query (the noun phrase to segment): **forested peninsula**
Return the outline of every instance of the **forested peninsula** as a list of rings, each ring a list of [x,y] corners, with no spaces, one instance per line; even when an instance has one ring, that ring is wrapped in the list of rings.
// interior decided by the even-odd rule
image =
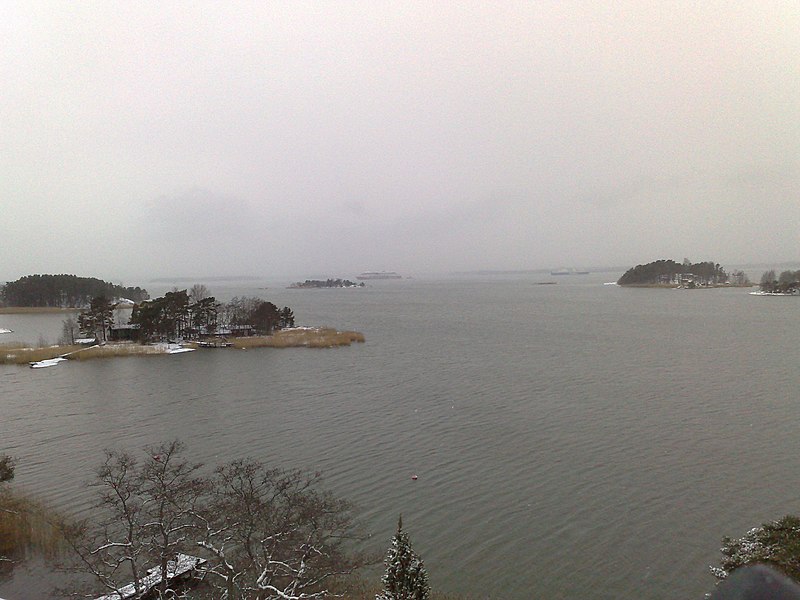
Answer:
[[[681,263],[668,259],[662,259],[643,265],[638,265],[629,269],[618,281],[618,285],[624,286],[697,288],[737,286],[748,287],[751,283],[743,271],[732,271],[729,275],[720,264],[710,261],[693,263],[687,258]]]
[[[228,302],[218,302],[205,286],[197,283],[189,290],[172,290],[161,297],[149,300],[146,290],[111,285],[98,279],[69,276],[40,276],[27,277],[5,286],[3,298],[11,298],[32,310],[78,310],[77,319],[69,315],[62,323],[62,334],[58,345],[50,346],[42,340],[35,348],[20,342],[0,345],[0,363],[29,364],[34,368],[51,367],[65,360],[103,357],[160,354],[175,354],[193,351],[199,348],[222,348],[295,347],[330,348],[365,341],[362,333],[325,327],[296,327],[294,313],[288,306],[280,308],[271,302],[255,297],[235,297]],[[86,289],[106,290],[111,294],[85,297]],[[140,299],[134,302],[129,297],[121,298],[122,293]],[[19,306],[15,306],[8,311],[19,312]],[[27,294],[18,293],[20,289],[27,290]]]
[[[112,299],[125,299],[138,303],[148,299],[149,295],[147,291],[139,287],[126,287],[114,284],[92,277],[81,277],[65,274],[54,275],[46,274],[27,275],[15,281],[9,282],[0,288],[0,307],[30,307],[63,309],[70,308],[84,308],[90,305],[92,298],[101,297]]]

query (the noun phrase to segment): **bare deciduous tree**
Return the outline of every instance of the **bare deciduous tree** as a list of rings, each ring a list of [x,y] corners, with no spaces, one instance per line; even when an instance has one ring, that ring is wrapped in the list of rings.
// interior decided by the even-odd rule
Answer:
[[[223,591],[226,598],[299,600],[328,597],[327,586],[335,577],[350,573],[361,563],[361,558],[345,552],[346,543],[355,536],[350,504],[318,489],[321,474],[267,468],[256,460],[238,460],[218,468],[214,475],[212,508],[205,537],[199,544],[211,554],[208,583]]]
[[[203,284],[198,284],[193,285],[190,289],[188,294],[190,302],[194,304],[210,296],[211,295],[209,289]]]
[[[146,449],[146,457],[141,463],[126,452],[108,451],[95,483],[100,492],[93,516],[78,523],[61,525],[75,558],[72,569],[89,573],[109,592],[119,592],[122,587],[134,581],[136,599],[149,591],[141,582],[153,565],[161,576],[155,592],[160,598],[176,592],[169,587],[170,562],[180,553],[200,556],[206,561],[198,570],[212,596],[235,600],[305,600],[326,598],[329,594],[327,586],[337,576],[349,573],[362,563],[360,557],[348,552],[347,542],[354,537],[354,524],[350,504],[320,489],[320,474],[294,470],[269,469],[255,460],[237,460],[219,467],[207,475],[201,474],[202,466],[182,458],[183,445],[177,441]]]
[[[134,583],[136,598],[148,591],[140,586],[147,569],[155,564],[161,575],[157,591],[162,597],[166,595],[169,583],[168,564],[178,553],[192,549],[195,544],[192,534],[198,522],[196,515],[207,490],[207,480],[199,476],[201,465],[188,462],[180,455],[183,448],[181,442],[175,441],[146,449],[146,459],[141,464],[127,452],[107,451],[105,461],[98,470],[95,485],[100,489],[92,518],[69,524],[62,523],[64,536],[77,562],[71,565],[72,570],[90,573],[107,591],[119,593],[121,588],[129,583]]]
[[[59,343],[66,345],[73,345],[78,337],[80,332],[77,320],[73,316],[69,316],[62,321],[62,334]]]

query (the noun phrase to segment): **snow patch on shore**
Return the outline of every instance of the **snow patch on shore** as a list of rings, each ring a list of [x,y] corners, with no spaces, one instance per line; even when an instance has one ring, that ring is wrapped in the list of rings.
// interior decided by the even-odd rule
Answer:
[[[800,294],[789,293],[779,292],[754,291],[748,293],[749,295],[760,296],[796,296],[800,295]]]

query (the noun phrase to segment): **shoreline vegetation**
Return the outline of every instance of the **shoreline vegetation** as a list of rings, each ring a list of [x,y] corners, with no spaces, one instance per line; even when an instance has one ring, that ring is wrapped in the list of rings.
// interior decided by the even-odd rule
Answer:
[[[68,360],[80,360],[132,356],[160,356],[175,353],[176,345],[160,343],[152,344],[144,344],[133,342],[118,342],[92,346],[70,345],[58,345],[36,348],[19,344],[0,344],[0,364],[26,365],[30,363],[61,358]],[[268,336],[258,336],[225,338],[231,345],[224,349],[279,348],[294,348],[298,347],[319,348],[330,348],[366,342],[363,333],[352,331],[340,331],[334,328],[322,327],[305,327],[279,330]],[[194,350],[202,346],[192,340],[180,345],[181,348]]]

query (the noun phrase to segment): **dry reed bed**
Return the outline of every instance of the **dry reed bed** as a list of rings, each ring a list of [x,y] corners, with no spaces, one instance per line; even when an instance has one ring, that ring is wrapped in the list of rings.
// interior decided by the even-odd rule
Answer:
[[[108,344],[100,346],[92,346],[66,356],[70,360],[84,360],[96,358],[107,358],[129,356],[158,355],[165,354],[165,347],[162,345],[148,345],[133,343],[121,343],[117,344]]]
[[[42,307],[0,307],[0,314],[37,314],[60,313],[81,312],[80,308],[43,307]]]
[[[34,554],[47,557],[55,556],[62,548],[62,539],[55,525],[60,516],[42,503],[16,491],[4,489],[0,491],[0,555],[12,559],[21,559]]]
[[[315,328],[311,329],[293,329],[278,331],[270,336],[259,336],[231,339],[235,348],[246,348],[269,347],[277,348],[296,347],[327,348],[341,346],[348,346],[354,343],[363,343],[365,339],[363,333],[352,331],[341,331],[331,328]]]
[[[87,347],[78,345],[54,346],[42,348],[34,348],[9,345],[0,346],[0,364],[26,364],[67,355],[66,358],[73,360],[82,360],[94,358],[105,358],[126,356],[156,355],[165,353],[163,348],[158,346],[126,343]]]
[[[67,353],[73,352],[81,349],[81,346],[53,346],[38,348],[34,348],[16,344],[4,344],[0,346],[0,364],[26,364],[30,362],[45,360],[55,358]]]

